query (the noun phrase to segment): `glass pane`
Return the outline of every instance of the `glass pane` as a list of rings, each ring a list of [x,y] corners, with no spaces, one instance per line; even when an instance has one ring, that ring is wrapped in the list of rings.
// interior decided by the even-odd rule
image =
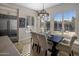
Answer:
[[[60,13],[58,13],[54,15],[54,28],[55,34],[61,34],[62,28],[62,14]]]
[[[49,31],[50,29],[50,21],[46,21],[46,30]]]
[[[61,31],[62,27],[62,14],[56,14],[54,18],[54,30],[57,31]]]
[[[75,31],[75,15],[76,17],[75,11],[72,10],[72,11],[65,12],[64,15],[64,31],[68,31],[73,32]]]

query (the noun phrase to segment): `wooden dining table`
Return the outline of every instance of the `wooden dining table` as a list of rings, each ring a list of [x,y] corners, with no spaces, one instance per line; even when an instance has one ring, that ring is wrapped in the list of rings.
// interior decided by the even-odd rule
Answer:
[[[13,44],[8,36],[1,36],[0,39],[0,56],[20,56],[20,54],[18,50],[16,48],[14,44]]]

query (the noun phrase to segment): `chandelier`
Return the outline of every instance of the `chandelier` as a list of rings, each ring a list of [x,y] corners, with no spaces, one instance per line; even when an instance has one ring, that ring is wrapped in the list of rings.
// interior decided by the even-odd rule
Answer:
[[[44,3],[43,5],[43,9],[42,10],[38,12],[38,16],[49,16],[49,12],[48,14],[44,8]]]

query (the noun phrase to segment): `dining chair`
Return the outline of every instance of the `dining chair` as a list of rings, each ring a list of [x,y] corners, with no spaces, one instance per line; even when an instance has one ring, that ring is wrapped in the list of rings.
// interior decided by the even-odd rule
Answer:
[[[48,42],[46,36],[41,34],[38,34],[37,39],[38,37],[39,43],[39,55],[41,56],[45,56],[49,54],[50,56],[51,54],[48,50]]]
[[[31,39],[32,46],[32,49],[38,51],[38,44],[37,33],[33,32],[31,32],[32,39],[31,37],[32,41]]]
[[[59,52],[58,55],[63,56],[69,56],[73,55],[72,51],[73,53],[72,48],[73,43],[74,45],[74,41],[78,38],[75,36],[74,35],[71,39],[71,40],[69,44],[67,43],[62,43],[62,42],[58,44],[56,48],[60,51]]]
[[[75,56],[79,56],[79,47],[78,49],[79,45],[74,43],[72,46],[72,55]],[[77,37],[72,38],[75,39],[77,39]],[[71,44],[72,44],[72,43],[71,42]]]

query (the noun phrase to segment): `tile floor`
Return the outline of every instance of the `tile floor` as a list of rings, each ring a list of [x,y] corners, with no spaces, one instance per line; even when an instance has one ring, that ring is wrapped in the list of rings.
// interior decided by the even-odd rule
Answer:
[[[31,52],[30,53],[31,49],[30,50],[31,46],[31,39],[25,39],[27,40],[20,41],[16,43],[15,44],[16,47],[19,51],[21,56],[30,56]]]

